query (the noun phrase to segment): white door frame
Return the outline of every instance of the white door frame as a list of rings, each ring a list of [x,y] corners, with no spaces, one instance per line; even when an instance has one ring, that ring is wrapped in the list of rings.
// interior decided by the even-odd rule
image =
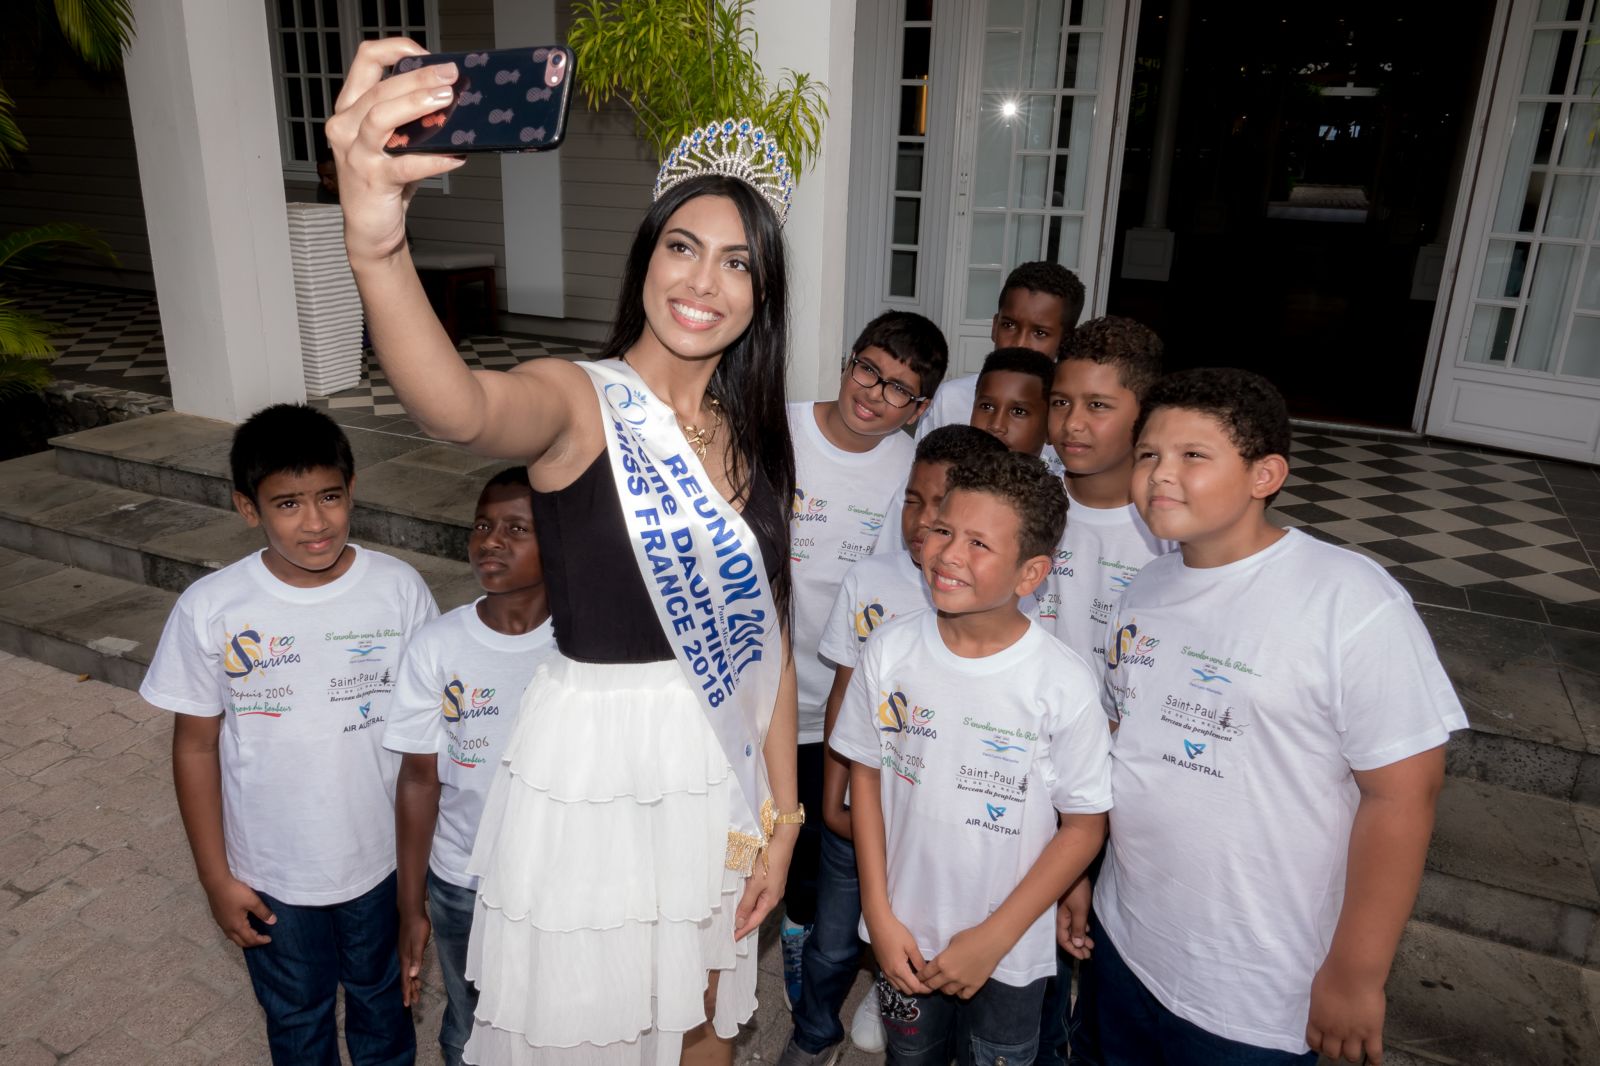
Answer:
[[[1418,412],[1427,411],[1423,425],[1429,434],[1585,462],[1600,460],[1600,380],[1560,377],[1554,373],[1463,362],[1463,358],[1485,259],[1485,253],[1513,129],[1520,83],[1537,12],[1536,0],[1499,0],[1475,121],[1482,123],[1475,152],[1468,152],[1474,178],[1462,184],[1462,221],[1453,228],[1449,266],[1448,304],[1434,321],[1441,338],[1437,350],[1430,352],[1432,390],[1425,400],[1419,396]]]
[[[1106,304],[1110,254],[1125,133],[1125,117],[1131,89],[1131,62],[1136,36],[1140,0],[1106,0],[1101,32],[1101,65],[1097,90],[1097,110],[1091,142],[1078,275],[1086,287],[1085,316],[1103,313]],[[962,367],[963,339],[970,348],[980,332],[986,346],[991,316],[966,320],[967,255],[970,239],[970,202],[977,145],[987,2],[965,4],[966,24],[963,31],[956,119],[958,134],[950,172],[953,223],[945,253],[944,314],[940,324],[951,346],[951,375],[976,371],[976,365]],[[1102,122],[1101,108],[1108,108]]]

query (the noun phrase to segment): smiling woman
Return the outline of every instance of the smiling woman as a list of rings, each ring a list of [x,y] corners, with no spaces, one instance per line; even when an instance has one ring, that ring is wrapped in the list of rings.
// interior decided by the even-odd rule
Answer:
[[[787,506],[795,470],[785,419],[786,279],[780,227],[793,177],[777,144],[746,119],[710,123],[672,151],[627,260],[613,332],[597,363],[536,360],[507,373],[468,371],[427,307],[403,235],[411,185],[459,164],[445,157],[387,156],[382,147],[395,126],[428,114],[457,71],[441,64],[382,78],[383,69],[421,50],[408,40],[363,44],[327,131],[338,165],[348,248],[378,358],[408,413],[433,436],[528,465],[535,525],[558,652],[535,671],[490,790],[468,871],[480,879],[465,972],[482,990],[464,1058],[475,1063],[605,1063],[732,1062],[731,1039],[755,1008],[755,930],[782,895],[797,828],[794,672],[788,649]]]

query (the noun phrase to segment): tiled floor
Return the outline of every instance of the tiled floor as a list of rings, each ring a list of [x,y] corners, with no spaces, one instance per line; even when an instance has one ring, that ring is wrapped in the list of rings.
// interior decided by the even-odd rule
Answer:
[[[1403,582],[1419,603],[1600,631],[1600,473],[1593,467],[1498,453],[1442,441],[1373,439],[1306,431],[1295,436],[1291,479],[1276,504],[1279,520],[1373,557]],[[171,395],[154,295],[35,283],[19,292],[23,306],[61,325],[55,339],[63,355],[54,364],[59,377]],[[408,435],[421,435],[396,401],[380,370],[371,360],[361,386],[312,403],[327,408],[340,423]],[[501,368],[548,355],[583,357],[594,349],[566,342],[523,337],[472,336],[458,346],[469,366]]]

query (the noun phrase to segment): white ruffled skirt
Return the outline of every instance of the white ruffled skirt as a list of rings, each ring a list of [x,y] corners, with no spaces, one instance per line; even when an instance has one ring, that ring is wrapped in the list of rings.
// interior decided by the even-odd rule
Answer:
[[[677,1066],[683,1034],[705,1022],[704,993],[708,971],[721,971],[712,1022],[718,1035],[731,1038],[756,1009],[756,935],[734,942],[734,914],[745,879],[724,866],[732,805],[741,801],[737,783],[700,703],[676,662],[590,665],[553,655],[534,675],[489,792],[469,870],[480,879],[465,973],[481,991],[465,1061],[487,1066]]]

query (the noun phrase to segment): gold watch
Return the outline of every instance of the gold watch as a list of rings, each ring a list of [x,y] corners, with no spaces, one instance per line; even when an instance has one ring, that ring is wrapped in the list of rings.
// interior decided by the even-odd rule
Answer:
[[[794,811],[774,814],[773,825],[803,825],[806,820],[805,810],[803,804],[799,804]]]

